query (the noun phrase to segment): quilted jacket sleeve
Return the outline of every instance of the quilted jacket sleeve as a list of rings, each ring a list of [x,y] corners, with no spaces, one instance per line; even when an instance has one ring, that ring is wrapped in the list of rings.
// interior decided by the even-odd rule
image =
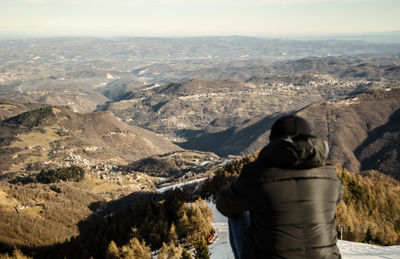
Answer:
[[[239,177],[224,189],[222,191],[217,198],[216,203],[217,208],[224,216],[229,217],[233,216],[245,210],[249,210],[248,200],[246,197],[246,190],[248,187],[247,171],[245,167],[242,171]]]

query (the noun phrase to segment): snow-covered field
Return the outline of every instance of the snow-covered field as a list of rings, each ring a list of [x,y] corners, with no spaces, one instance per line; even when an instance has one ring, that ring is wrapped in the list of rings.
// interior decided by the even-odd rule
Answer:
[[[365,244],[339,240],[338,245],[343,258],[345,259],[368,258],[366,259],[385,258],[396,259],[400,259],[400,246],[390,246],[384,247]]]
[[[338,240],[338,246],[340,251],[343,259],[376,259],[380,258],[391,259],[400,259],[400,246],[392,246],[384,247],[352,242]],[[216,239],[210,247],[211,259],[234,259],[229,243],[229,236],[228,232],[227,219],[216,210],[215,205],[211,203],[210,206],[212,207],[214,214],[214,219],[215,221],[214,226],[216,230]]]

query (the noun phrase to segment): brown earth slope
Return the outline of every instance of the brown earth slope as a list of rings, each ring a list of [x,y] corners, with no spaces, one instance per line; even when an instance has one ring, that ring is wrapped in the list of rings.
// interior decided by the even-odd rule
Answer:
[[[309,120],[313,126],[315,135],[322,137],[328,140],[331,150],[330,159],[342,165],[352,171],[375,169],[400,179],[400,162],[399,156],[400,138],[400,120],[399,116],[400,102],[400,87],[389,89],[368,89],[347,99],[335,102],[321,102],[312,104],[294,113]],[[231,154],[242,155],[256,152],[268,143],[269,131],[273,123],[280,115],[271,115],[260,119],[250,120],[240,126],[210,134],[204,134],[185,143],[182,147],[208,151],[212,151],[221,156]]]
[[[346,100],[335,103],[328,103],[314,104],[298,112],[298,115],[302,116],[310,120],[313,124],[316,135],[324,137],[328,139],[331,150],[331,159],[341,164],[345,167],[352,171],[371,169],[375,169],[399,178],[400,160],[398,156],[400,149],[399,115],[400,103],[400,88],[393,88],[384,90],[372,89]]]

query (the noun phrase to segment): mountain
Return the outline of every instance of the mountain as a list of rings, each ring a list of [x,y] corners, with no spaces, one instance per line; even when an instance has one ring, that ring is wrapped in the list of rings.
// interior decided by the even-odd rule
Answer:
[[[399,179],[400,160],[398,156],[400,149],[400,130],[399,125],[400,87],[383,89],[377,88],[366,88],[362,93],[357,93],[346,99],[332,102],[318,102],[292,113],[306,118],[312,125],[315,134],[328,140],[330,148],[330,159],[342,165],[352,171],[375,169]],[[270,115],[260,119],[251,120],[237,127],[232,127],[226,130],[214,133],[200,135],[182,144],[181,147],[208,151],[212,151],[219,155],[224,156],[231,154],[244,154],[253,153],[259,150],[268,143],[269,131],[273,123],[280,115]]]
[[[110,70],[98,69],[91,71],[84,70],[69,72],[63,75],[55,76],[33,80],[17,84],[13,87],[0,87],[0,92],[2,96],[10,99],[23,98],[30,101],[44,104],[69,106],[75,112],[87,113],[95,110],[109,101],[111,102],[125,100],[144,90],[170,86],[172,80],[174,85],[181,85],[190,84],[193,78],[204,78],[197,80],[208,81],[209,86],[215,85],[214,89],[209,89],[210,92],[218,88],[222,81],[238,81],[243,85],[248,84],[258,85],[278,82],[287,85],[303,85],[309,82],[332,81],[329,94],[333,97],[338,89],[333,85],[337,82],[344,85],[356,82],[372,82],[380,84],[389,84],[400,80],[399,74],[400,67],[395,59],[386,59],[379,61],[360,58],[340,57],[342,58],[326,57],[324,58],[306,58],[294,61],[280,63],[273,65],[255,61],[229,62],[216,68],[211,64],[202,64],[195,68],[186,69],[184,64],[167,64],[161,66],[156,64],[131,72],[137,75]],[[247,91],[246,87],[233,84],[231,88],[236,87],[237,91]],[[177,94],[200,94],[192,89],[192,92],[188,91],[182,93],[178,91]],[[328,92],[326,87],[317,92]]]
[[[182,148],[189,149],[195,149],[205,151],[211,151],[221,156],[236,155],[243,155],[256,152],[264,146],[268,141],[269,132],[268,131],[272,126],[274,122],[281,115],[275,114],[277,115],[271,115],[261,119],[257,118],[251,119],[238,126],[229,128],[223,131],[211,133],[200,134],[185,142],[179,144]]]
[[[326,100],[343,98],[352,92],[367,85],[368,81],[360,79],[342,81],[327,75],[315,73],[307,74],[290,74],[282,76],[273,76],[266,78],[256,78],[246,81],[229,79],[225,80],[216,80],[194,79],[177,83],[161,84],[138,91],[133,91],[124,95],[122,100],[111,101],[101,109],[110,111],[130,124],[149,129],[179,142],[189,140],[200,133],[215,133],[239,125],[247,120],[255,118],[261,118],[266,114],[287,112],[304,107],[312,103]]]
[[[279,74],[288,73],[294,73],[317,72],[330,75],[340,79],[361,78],[371,81],[392,80],[399,80],[400,77],[398,73],[400,62],[399,58],[396,55],[391,58],[381,58],[375,59],[371,58],[367,59],[360,57],[309,57],[292,61],[288,61],[273,65],[274,70]]]
[[[400,160],[398,156],[400,149],[399,113],[400,101],[400,87],[389,89],[370,89],[360,94],[355,95],[348,99],[339,102],[314,104],[296,113],[310,120],[313,124],[316,135],[321,136],[327,139],[329,143],[331,151],[330,159],[337,162],[352,171],[375,169],[399,179]]]
[[[0,141],[1,155],[1,169],[5,172],[17,172],[35,170],[52,166],[66,166],[72,164],[77,164],[86,167],[105,165],[122,165],[149,156],[179,150],[181,149],[153,133],[137,127],[127,125],[108,112],[98,112],[86,114],[79,114],[65,108],[48,106],[39,109],[26,112],[2,121],[0,125],[1,137]]]
[[[98,110],[108,110],[128,123],[151,130],[166,137],[178,143],[189,141],[201,134],[221,132],[247,123],[247,120],[262,119],[266,114],[285,113],[301,109],[315,102],[332,101],[339,100],[370,87],[390,88],[399,82],[400,59],[394,55],[390,57],[370,58],[340,56],[342,57],[308,57],[297,60],[277,62],[268,65],[260,60],[234,61],[220,65],[216,68],[200,68],[206,64],[199,65],[200,69],[186,71],[184,66],[176,67],[177,73],[181,73],[183,78],[187,77],[192,79],[179,80],[172,74],[176,64],[168,63],[161,65],[153,65],[133,71],[138,78],[142,76],[150,80],[147,85],[141,85],[139,81],[115,80],[101,90],[110,99],[104,106],[99,106]],[[157,83],[151,83],[151,78],[156,79]],[[167,78],[178,81],[168,82]],[[187,147],[191,148],[184,144],[178,144]]]
[[[74,112],[88,113],[93,111],[100,105],[104,104],[108,99],[98,91],[97,91],[95,86],[104,84],[110,80],[105,78],[105,72],[104,74],[104,78],[80,78],[78,77],[73,79],[59,78],[49,78],[31,81],[22,83],[10,89],[0,87],[0,92],[4,98],[15,100],[22,99],[26,102],[46,104],[48,105],[69,106]]]

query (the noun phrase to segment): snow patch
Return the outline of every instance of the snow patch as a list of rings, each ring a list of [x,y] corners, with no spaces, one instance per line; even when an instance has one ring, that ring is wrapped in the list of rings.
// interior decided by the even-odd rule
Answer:
[[[145,69],[144,69],[138,72],[138,75],[142,75],[148,72],[150,70],[147,68]]]
[[[144,90],[148,90],[160,87],[161,85],[157,83],[155,84],[150,86],[144,89]]]
[[[190,181],[177,184],[170,185],[165,187],[160,187],[162,188],[157,189],[157,192],[162,193],[169,190],[173,190],[177,188],[181,188],[185,185],[196,183],[198,183],[203,181],[208,178],[205,177],[203,178],[201,178],[193,180]]]
[[[379,259],[383,258],[388,259],[400,259],[400,245],[394,246],[378,246],[361,243],[339,240],[338,242],[338,246],[343,259]],[[229,231],[227,222],[227,218],[218,212],[214,203],[209,203],[209,204],[213,211],[214,215],[214,222],[213,224],[216,231],[215,235],[216,235],[215,241],[209,247],[211,255],[210,259],[229,259],[234,258],[229,242]]]

